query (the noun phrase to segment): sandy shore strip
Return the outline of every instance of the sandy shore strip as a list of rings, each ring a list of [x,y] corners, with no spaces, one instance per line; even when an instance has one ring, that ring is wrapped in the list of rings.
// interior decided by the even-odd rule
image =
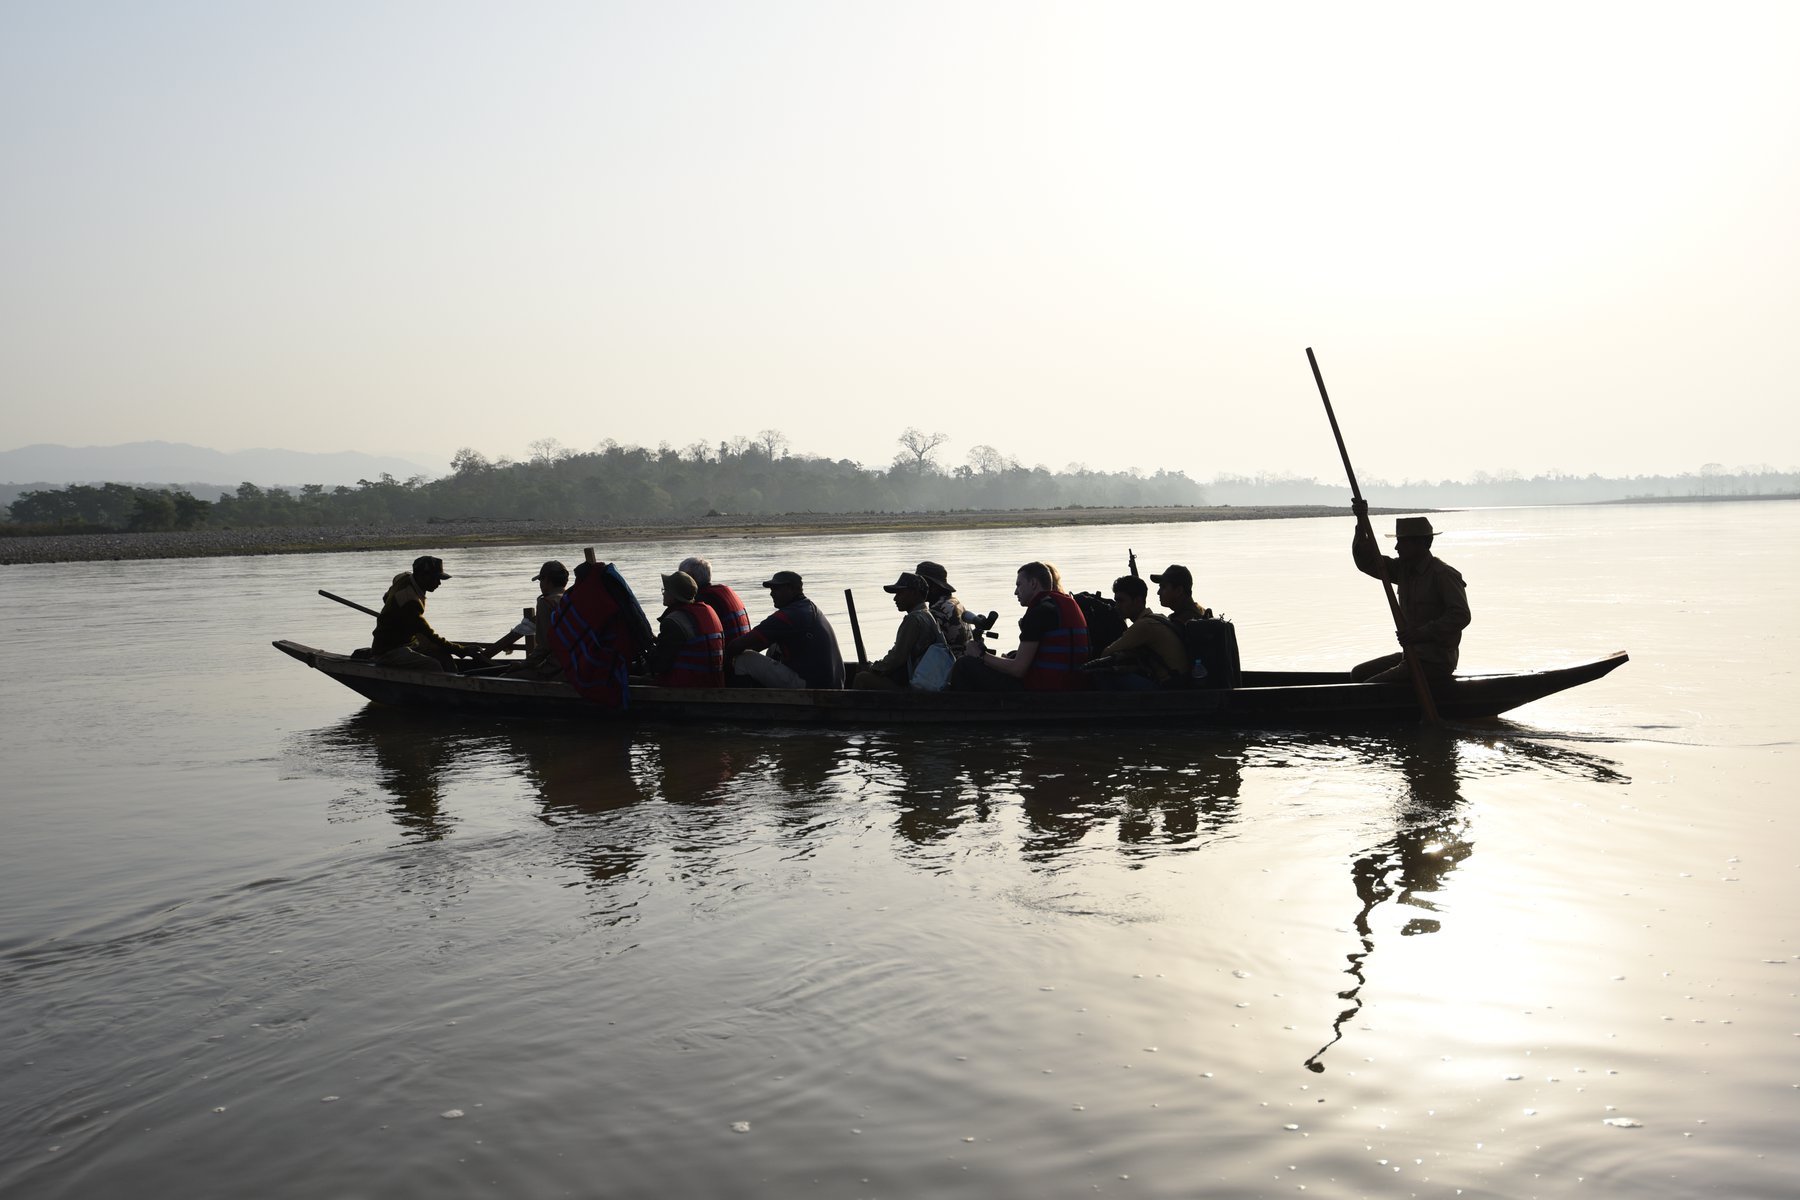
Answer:
[[[888,532],[1311,518],[1349,516],[1347,508],[1324,506],[1183,506],[911,513],[738,515],[612,525],[521,520],[466,520],[374,525],[231,529],[149,533],[95,533],[0,537],[0,565],[382,550],[418,550],[480,546],[543,545],[560,548],[665,539],[694,540]]]

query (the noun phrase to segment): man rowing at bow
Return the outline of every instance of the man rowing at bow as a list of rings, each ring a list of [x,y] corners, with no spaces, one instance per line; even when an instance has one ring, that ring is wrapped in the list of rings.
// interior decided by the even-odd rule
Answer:
[[[450,577],[439,557],[426,555],[415,559],[410,571],[395,575],[383,601],[373,633],[370,656],[375,665],[394,668],[433,671],[450,670],[455,657],[471,657],[475,652],[461,643],[445,639],[434,631],[425,617],[426,595]]]

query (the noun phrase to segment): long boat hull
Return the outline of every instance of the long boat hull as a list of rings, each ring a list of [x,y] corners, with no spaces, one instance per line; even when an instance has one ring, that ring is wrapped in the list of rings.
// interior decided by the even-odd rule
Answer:
[[[1240,726],[1417,721],[1421,712],[1411,688],[1404,684],[1352,683],[1345,672],[1244,672],[1242,685],[1232,689],[1139,692],[985,693],[795,690],[743,688],[687,689],[633,686],[624,709],[610,709],[586,701],[565,683],[392,669],[281,639],[272,645],[378,704],[473,715],[625,721],[718,722],[876,728],[908,724],[1089,724],[1107,722]],[[1460,677],[1434,695],[1442,716],[1459,719],[1492,717],[1569,688],[1599,679],[1629,660],[1623,651],[1586,664],[1546,671]]]

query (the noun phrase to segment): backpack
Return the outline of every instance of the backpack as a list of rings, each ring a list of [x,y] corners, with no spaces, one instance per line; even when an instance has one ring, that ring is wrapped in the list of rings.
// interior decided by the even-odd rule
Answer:
[[[1208,617],[1183,623],[1176,627],[1193,663],[1191,686],[1201,688],[1234,688],[1241,682],[1241,668],[1235,628],[1228,619]]]
[[[1126,621],[1118,612],[1116,604],[1112,599],[1095,592],[1080,592],[1073,596],[1087,623],[1088,629],[1088,645],[1090,655],[1098,656],[1110,645],[1125,634],[1127,627]]]
[[[910,687],[915,690],[930,691],[942,691],[947,684],[956,659],[941,640],[928,646],[915,666],[910,677]]]

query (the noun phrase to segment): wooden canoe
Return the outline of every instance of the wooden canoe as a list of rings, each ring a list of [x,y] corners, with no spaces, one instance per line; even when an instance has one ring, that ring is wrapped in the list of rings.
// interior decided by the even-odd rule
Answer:
[[[1351,683],[1345,672],[1245,672],[1239,688],[1212,690],[984,694],[869,691],[826,691],[742,688],[690,689],[632,686],[627,707],[617,711],[588,702],[563,683],[393,669],[281,639],[272,645],[378,704],[476,715],[672,722],[716,722],[878,728],[897,725],[981,723],[1019,725],[1119,722],[1140,724],[1275,727],[1329,723],[1417,722],[1420,710],[1410,684]],[[1436,697],[1441,715],[1458,719],[1492,717],[1569,688],[1597,680],[1629,660],[1623,651],[1586,664],[1544,671],[1458,677]]]

